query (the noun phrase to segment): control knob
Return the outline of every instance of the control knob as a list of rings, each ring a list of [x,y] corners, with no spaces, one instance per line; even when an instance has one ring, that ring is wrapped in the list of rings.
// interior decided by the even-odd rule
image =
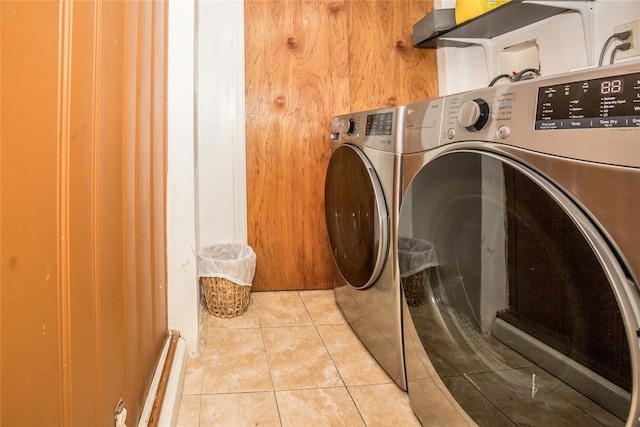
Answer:
[[[490,113],[489,106],[486,101],[479,99],[463,103],[458,113],[458,123],[469,131],[473,132],[481,130],[485,126],[488,121]]]
[[[348,134],[352,134],[355,129],[355,123],[353,119],[344,119],[340,121],[339,125],[339,129],[340,133]]]

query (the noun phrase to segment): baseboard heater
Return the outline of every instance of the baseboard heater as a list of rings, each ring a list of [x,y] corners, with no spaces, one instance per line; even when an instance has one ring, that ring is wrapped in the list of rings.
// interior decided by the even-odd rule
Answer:
[[[185,340],[180,335],[178,331],[170,331],[156,369],[139,422],[138,427],[172,426],[176,424],[181,396],[184,377],[188,359],[188,354]]]
[[[520,354],[594,401],[624,421],[628,417],[631,401],[631,394],[625,390],[561,353],[524,332],[518,328],[499,318],[495,318],[492,327],[492,335],[497,339]]]

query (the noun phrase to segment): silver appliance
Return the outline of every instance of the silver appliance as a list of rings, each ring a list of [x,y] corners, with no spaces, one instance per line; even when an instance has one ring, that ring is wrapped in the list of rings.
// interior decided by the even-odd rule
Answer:
[[[425,299],[403,306],[407,383],[411,405],[424,425],[448,424],[509,425],[640,425],[640,63],[631,62],[452,95],[406,106],[402,196],[398,237],[426,242],[438,256],[424,284]]]
[[[405,391],[406,383],[402,343],[401,298],[400,288],[395,280],[395,249],[391,242],[397,240],[396,230],[400,196],[400,153],[404,124],[404,107],[394,107],[350,114],[333,118],[331,124],[331,154],[325,181],[325,210],[328,235],[334,261],[334,293],[337,304],[351,327],[369,351],[389,375]]]

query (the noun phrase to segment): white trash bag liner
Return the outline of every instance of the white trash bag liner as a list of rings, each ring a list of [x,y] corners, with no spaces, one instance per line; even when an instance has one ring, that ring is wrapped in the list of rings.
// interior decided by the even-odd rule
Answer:
[[[418,239],[400,237],[398,241],[399,266],[400,268],[401,278],[405,278],[431,267],[438,266],[437,254],[432,244],[427,241]]]
[[[198,254],[199,258],[198,277],[213,277],[224,278],[242,286],[251,286],[255,272],[256,264],[256,254],[250,246],[238,243],[224,243],[201,249]]]

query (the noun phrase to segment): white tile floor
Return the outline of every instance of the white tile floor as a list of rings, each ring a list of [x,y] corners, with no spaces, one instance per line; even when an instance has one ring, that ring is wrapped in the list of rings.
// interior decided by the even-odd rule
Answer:
[[[332,291],[289,291],[285,292],[253,292],[248,310],[241,316],[229,319],[213,317],[203,307],[199,355],[189,360],[178,418],[178,427],[210,426],[420,426],[410,407],[407,394],[397,387],[370,355],[346,323],[335,303]]]

